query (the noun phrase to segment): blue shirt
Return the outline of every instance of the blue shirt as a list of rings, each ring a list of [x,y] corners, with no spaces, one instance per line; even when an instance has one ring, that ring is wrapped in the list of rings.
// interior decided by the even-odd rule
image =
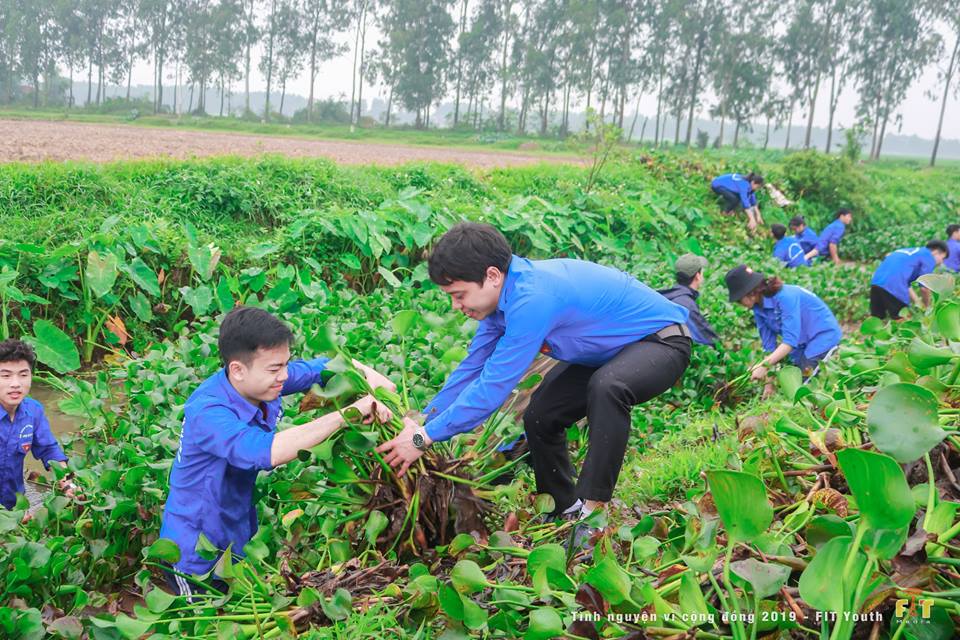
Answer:
[[[757,202],[755,193],[751,188],[751,184],[743,175],[736,173],[719,175],[711,183],[711,187],[715,189],[724,189],[739,194],[743,207],[746,209],[756,206]]]
[[[799,241],[795,238],[791,236],[785,236],[776,242],[773,248],[773,255],[777,258],[785,263],[788,267],[793,268],[801,266],[809,266],[809,262],[804,258],[805,253]]]
[[[258,530],[258,519],[252,495],[259,470],[271,469],[271,449],[282,407],[280,398],[256,407],[237,393],[222,369],[201,384],[187,400],[180,443],[170,474],[170,491],[165,507],[159,536],[174,541],[180,549],[181,558],[173,567],[184,574],[204,574],[215,565],[216,560],[204,560],[194,550],[201,531],[221,552],[232,544],[232,553],[243,556],[242,548]],[[288,377],[281,391],[282,396],[307,390],[315,383],[321,383],[321,374],[328,359],[321,358],[311,361],[298,360],[288,363]]]
[[[535,261],[513,256],[506,275],[496,311],[481,320],[466,357],[448,379],[442,389],[426,408],[426,431],[433,441],[442,441],[475,428],[501,406],[539,352],[561,361],[599,368],[625,347],[672,324],[686,323],[688,312],[624,272],[586,261],[567,259]]]
[[[23,466],[28,451],[48,469],[51,461],[66,461],[67,458],[53,435],[42,404],[29,396],[24,398],[16,410],[12,422],[6,410],[0,409],[0,502],[6,509],[12,509],[16,502],[16,494],[25,492]]]
[[[846,225],[840,219],[835,219],[821,233],[817,241],[816,248],[820,256],[829,256],[829,245],[834,243],[838,245],[845,232]]]
[[[871,280],[871,284],[883,288],[906,305],[910,304],[909,290],[910,284],[922,275],[932,273],[936,265],[935,260],[930,250],[924,247],[898,249],[887,255],[877,268]]]
[[[772,297],[764,297],[761,303],[753,307],[755,322],[765,351],[771,352],[777,348],[777,337],[792,347],[791,358],[795,364],[799,365],[805,356],[809,358],[816,357],[828,351],[840,342],[842,334],[839,324],[828,306],[816,295],[804,288],[793,285],[783,285],[782,289]]]
[[[818,240],[818,236],[816,232],[812,230],[809,226],[806,226],[802,233],[797,234],[794,236],[800,243],[805,253],[806,253],[816,248]]]
[[[696,301],[701,293],[688,286],[679,284],[674,287],[657,291],[672,302],[680,305],[687,309],[689,313],[687,324],[694,342],[708,346],[714,347],[719,339],[715,331],[702,314]]]
[[[960,271],[960,241],[948,239],[947,242],[949,253],[948,257],[944,260],[943,264],[949,271],[956,272]]]

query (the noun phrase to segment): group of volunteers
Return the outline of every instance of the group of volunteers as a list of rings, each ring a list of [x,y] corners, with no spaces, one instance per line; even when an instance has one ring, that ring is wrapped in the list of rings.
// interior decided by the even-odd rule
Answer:
[[[665,392],[679,381],[689,365],[693,343],[719,347],[719,338],[697,306],[708,261],[694,253],[678,257],[673,268],[677,286],[657,291],[618,269],[578,259],[531,260],[514,254],[502,233],[488,224],[462,222],[440,237],[428,258],[429,279],[451,298],[452,310],[479,322],[468,352],[421,414],[403,418],[404,429],[376,449],[401,476],[432,446],[473,430],[503,404],[540,354],[558,360],[534,392],[521,420],[538,493],[551,494],[556,509],[546,519],[573,520],[570,548],[588,547],[596,533],[587,517],[612,499],[630,438],[632,408]],[[254,490],[258,473],[284,465],[337,432],[346,423],[342,410],[278,431],[283,397],[325,384],[327,359],[291,360],[292,332],[285,323],[261,308],[240,306],[223,316],[217,344],[223,368],[199,385],[185,403],[180,445],[173,459],[160,535],[178,544],[181,558],[166,573],[171,589],[189,598],[203,590],[225,588],[214,572],[216,561],[196,551],[201,535],[215,547],[240,555],[259,527]],[[741,264],[724,275],[730,301],[751,310],[766,356],[750,369],[754,381],[768,381],[769,368],[788,357],[808,378],[837,347],[843,334],[830,308],[814,293]],[[31,346],[18,340],[0,341],[0,502],[10,510],[23,490],[23,458],[29,452],[45,463],[66,464],[66,457],[51,433],[41,405],[28,397],[35,360]],[[895,318],[916,296],[910,284],[942,263],[955,270],[960,264],[960,225],[950,225],[947,241],[892,252],[879,266],[872,281],[870,308],[874,316]],[[838,247],[853,216],[843,208],[819,236],[799,215],[790,221],[790,236],[783,225],[773,225],[774,254],[792,268],[822,256],[839,264]],[[742,204],[752,228],[763,223],[754,192],[764,184],[762,176],[730,174],[712,181],[728,212]],[[585,417],[589,425],[587,453],[577,474],[568,452],[567,428]],[[369,395],[352,403],[366,422],[390,420],[390,412]],[[371,388],[395,386],[386,376],[356,361]]]

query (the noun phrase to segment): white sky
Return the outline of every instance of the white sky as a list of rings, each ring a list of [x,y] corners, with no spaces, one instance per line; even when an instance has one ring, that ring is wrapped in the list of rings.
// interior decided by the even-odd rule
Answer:
[[[901,107],[903,118],[902,129],[898,131],[892,120],[888,125],[887,134],[915,135],[932,140],[935,135],[940,106],[941,88],[937,80],[937,65],[930,65],[911,87]],[[353,39],[344,34],[341,39],[350,43],[351,49],[347,54],[324,63],[319,69],[315,91],[318,99],[345,94],[349,100],[351,90],[352,52]],[[857,97],[851,80],[847,85],[840,101],[835,119],[834,128],[854,124]],[[948,101],[943,127],[943,138],[960,138],[960,100],[952,96]],[[814,120],[814,126],[826,127],[828,120],[827,105],[829,94],[829,80],[821,88]],[[134,67],[133,84],[152,85],[153,65],[142,61]],[[309,92],[308,73],[305,69],[301,76],[287,85],[287,94],[298,94],[305,97]],[[640,115],[654,116],[656,110],[656,95],[646,95],[641,98]],[[252,64],[251,91],[265,91],[266,79],[258,72],[256,59]],[[386,100],[386,91],[381,88],[365,85],[363,96],[368,105],[371,99],[378,97]],[[367,52],[374,48],[379,35],[375,27],[369,25],[367,35]],[[793,126],[806,125],[806,116],[797,109],[793,119]],[[243,81],[234,84],[234,95],[243,92]],[[924,94],[933,88],[938,98],[933,101]],[[635,102],[629,106],[627,117],[632,118]],[[701,110],[697,117],[708,118],[705,108]],[[960,81],[960,77],[955,77],[951,93]],[[164,74],[172,74],[174,70],[168,65]],[[173,84],[172,75],[164,84]],[[453,100],[452,90],[446,100]],[[235,97],[233,104],[238,104]]]

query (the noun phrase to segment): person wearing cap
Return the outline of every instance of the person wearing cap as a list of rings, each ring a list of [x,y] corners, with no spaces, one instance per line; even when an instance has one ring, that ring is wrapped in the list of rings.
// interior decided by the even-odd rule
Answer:
[[[931,273],[938,265],[943,264],[949,253],[948,244],[939,240],[932,240],[923,247],[905,248],[896,250],[887,255],[877,268],[871,280],[870,303],[870,312],[873,317],[897,319],[902,309],[907,306],[918,302],[918,298],[911,286],[920,276]],[[924,307],[929,306],[930,300],[929,290],[924,287],[919,290]]]
[[[748,220],[748,229],[752,232],[760,225],[764,224],[757,202],[756,191],[764,186],[764,178],[758,174],[752,173],[745,175],[734,173],[719,175],[711,181],[711,188],[722,200],[722,211],[724,215],[731,215],[741,207],[745,210]]]
[[[752,310],[763,348],[769,354],[752,369],[752,379],[758,381],[765,380],[770,367],[788,356],[808,377],[815,374],[820,362],[831,354],[840,342],[842,333],[834,314],[819,297],[802,287],[785,284],[778,277],[768,277],[742,264],[728,271],[725,278],[730,300]]]
[[[852,223],[852,212],[848,209],[842,208],[836,212],[834,221],[829,224],[820,235],[814,248],[806,253],[805,257],[808,261],[817,256],[828,256],[836,266],[841,264],[838,252],[838,246],[845,233],[846,227]]]
[[[817,233],[805,223],[805,218],[801,215],[796,215],[789,221],[789,226],[795,237],[800,243],[803,249],[805,254],[810,252],[816,248],[818,237]]]
[[[960,272],[960,224],[949,224],[946,229],[946,242],[949,254],[943,263],[944,267],[953,272]]]
[[[806,260],[803,249],[799,241],[793,236],[786,235],[787,227],[784,225],[776,223],[771,226],[771,232],[773,237],[776,241],[773,248],[773,255],[784,263],[787,267],[792,268],[803,266],[809,266],[809,262]]]
[[[700,311],[697,301],[704,278],[703,271],[708,265],[707,259],[690,252],[679,257],[676,262],[674,268],[677,285],[671,288],[658,290],[658,292],[669,300],[686,308],[689,312],[687,324],[694,342],[715,348],[719,346],[719,337]]]

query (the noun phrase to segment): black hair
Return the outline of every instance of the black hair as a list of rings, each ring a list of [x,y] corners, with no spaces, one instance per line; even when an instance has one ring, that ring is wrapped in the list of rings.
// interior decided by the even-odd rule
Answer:
[[[851,214],[852,214],[852,211],[848,208],[841,208],[839,209],[838,209],[835,215],[835,219],[840,219],[838,218],[844,215]]]
[[[746,180],[751,183],[756,183],[762,186],[765,182],[764,178],[759,174],[752,172],[746,176]]]
[[[508,242],[500,231],[488,224],[462,222],[455,225],[440,238],[429,257],[428,266],[431,281],[439,285],[448,285],[455,281],[473,282],[482,286],[485,280],[487,269],[492,266],[506,274],[512,258],[512,252]]]
[[[759,293],[764,297],[771,297],[780,292],[784,284],[784,282],[779,278],[775,276],[770,276],[764,278],[759,285],[752,290],[749,294]]]
[[[36,356],[33,347],[28,343],[21,340],[14,339],[0,340],[0,363],[23,361],[27,362],[32,373],[36,363]]]
[[[960,230],[960,224],[949,224],[946,229],[946,235],[949,239],[956,231]]]
[[[775,239],[780,240],[785,236],[787,228],[784,225],[779,223],[771,224],[771,231]]]
[[[939,240],[931,240],[925,245],[927,249],[932,251],[935,250],[939,251],[943,253],[945,257],[949,256],[949,250],[948,246],[945,241]]]
[[[686,286],[690,285],[697,274],[695,274],[692,276],[685,274],[679,273],[675,273],[676,281],[679,285]],[[700,271],[696,272],[700,274]]]
[[[793,216],[789,222],[789,225],[792,229],[806,224],[805,219],[802,215]]]
[[[226,315],[221,323],[218,345],[221,360],[225,368],[232,361],[239,361],[248,366],[252,362],[255,352],[261,348],[271,348],[291,344],[293,337],[291,330],[276,317],[264,310],[255,307],[241,306],[233,309]]]

